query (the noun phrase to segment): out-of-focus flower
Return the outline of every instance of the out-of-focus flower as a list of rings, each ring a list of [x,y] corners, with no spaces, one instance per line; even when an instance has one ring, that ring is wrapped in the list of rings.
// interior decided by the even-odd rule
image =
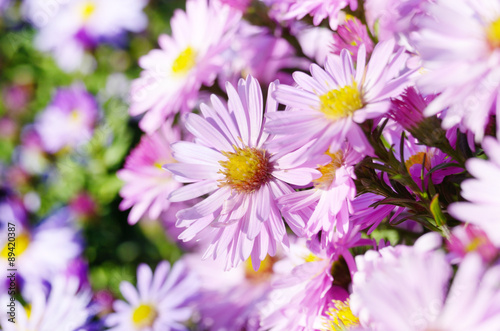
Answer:
[[[419,238],[414,246],[400,246],[383,248],[379,252],[371,251],[356,258],[358,271],[353,278],[353,291],[350,302],[352,311],[360,320],[360,324],[373,330],[393,331],[408,330],[493,330],[500,322],[500,266],[487,268],[478,255],[474,254],[467,255],[461,264],[451,287],[448,292],[449,282],[453,271],[446,259],[444,252],[434,249],[440,246],[439,234],[433,233]]]
[[[75,278],[66,279],[62,277],[57,277],[51,281],[51,288],[48,297],[42,287],[33,288],[27,300],[28,306],[23,306],[19,301],[15,301],[15,324],[8,320],[11,316],[5,313],[1,314],[0,323],[4,331],[52,330],[72,330],[70,331],[82,330],[86,325],[91,317],[91,313],[89,306],[92,294],[88,288],[79,290],[79,281]],[[10,302],[10,296],[3,295],[0,300],[3,306],[7,306]]]
[[[31,90],[28,86],[18,85],[14,85],[6,88],[2,91],[3,98],[3,102],[8,111],[12,113],[14,116],[26,110],[31,94]]]
[[[357,0],[328,0],[324,1],[320,0],[276,0],[275,3],[282,3],[288,5],[288,8],[285,13],[281,18],[284,20],[297,19],[299,20],[303,18],[307,15],[313,16],[313,24],[317,27],[324,19],[328,18],[329,23],[331,30],[336,30],[338,25],[338,19],[341,10],[349,6],[352,11],[356,10],[358,5]]]
[[[322,176],[314,180],[314,188],[295,192],[279,197],[278,202],[283,212],[287,212],[293,214],[297,211],[303,211],[308,210],[309,212],[302,214],[305,216],[304,223],[306,224],[305,231],[309,238],[321,232],[321,242],[325,248],[330,245],[334,233],[345,234],[351,227],[349,220],[349,216],[353,211],[351,203],[354,199],[356,194],[354,167],[361,159],[361,155],[351,149],[348,144],[344,144],[340,150],[335,153],[326,153],[331,159],[330,163],[318,168]]]
[[[373,33],[377,36],[380,41],[388,40],[393,38],[399,41],[399,43],[407,48],[413,48],[408,44],[409,34],[417,29],[416,22],[427,15],[424,7],[433,0],[366,0],[364,4],[367,24]]]
[[[271,282],[273,275],[273,266],[279,257],[273,257],[267,256],[261,264],[259,270],[254,270],[250,259],[237,267],[228,271],[223,271],[223,267],[218,263],[210,260],[200,261],[201,257],[199,254],[192,254],[187,256],[187,262],[193,271],[199,275],[201,280],[201,294],[197,302],[197,310],[199,311],[201,324],[209,330],[242,330],[255,331],[259,330],[260,319],[258,309],[265,301],[271,289]]]
[[[448,207],[448,211],[451,215],[464,222],[475,224],[485,232],[493,243],[500,248],[500,196],[496,190],[500,184],[500,142],[491,137],[486,137],[483,142],[483,147],[490,160],[485,160],[476,158],[468,160],[466,164],[467,169],[474,178],[465,180],[461,185],[462,195],[469,202],[457,202],[452,204]]]
[[[139,78],[132,82],[130,114],[134,116],[145,113],[140,123],[141,130],[151,133],[161,126],[167,117],[171,117],[180,111],[189,111],[196,103],[199,90],[202,85],[211,86],[224,63],[224,58],[221,53],[228,48],[236,27],[240,14],[226,6],[218,6],[213,0],[207,4],[207,0],[188,0],[186,4],[186,12],[177,9],[171,21],[172,36],[161,35],[158,41],[161,49],[154,50],[139,60],[139,64],[144,70]]]
[[[55,153],[60,151],[65,148],[72,149],[86,142],[91,138],[98,115],[98,106],[92,95],[81,85],[75,85],[68,88],[62,88],[58,89],[53,99],[47,108],[40,114],[35,123],[35,130],[39,135],[43,146],[46,151],[50,153]]]
[[[69,206],[72,212],[76,214],[76,216],[84,220],[89,219],[93,216],[95,216],[97,212],[97,205],[91,195],[86,192],[80,192],[72,199]]]
[[[402,75],[399,74],[404,68],[407,57],[402,48],[394,55],[394,40],[377,44],[367,67],[365,46],[361,46],[357,58],[356,70],[354,67],[351,56],[347,50],[343,50],[340,56],[330,55],[324,70],[315,64],[311,65],[312,77],[302,72],[295,72],[293,76],[299,87],[280,85],[275,93],[276,99],[290,108],[288,110],[267,115],[270,121],[266,123],[266,131],[282,136],[275,143],[287,151],[292,151],[316,140],[303,157],[320,154],[329,149],[330,153],[335,153],[347,139],[355,151],[364,155],[372,153],[372,148],[358,124],[370,119],[379,117],[388,111],[390,104],[389,98],[399,95],[409,82],[412,72],[408,71]]]
[[[319,323],[326,314],[327,308],[333,299],[343,301],[347,299],[349,294],[346,289],[350,281],[350,272],[344,260],[339,257],[335,258],[328,254],[326,250],[312,251],[305,247],[305,240],[301,240],[291,245],[290,252],[285,259],[276,262],[274,269],[277,276],[273,284],[273,289],[265,305],[261,306],[262,329],[269,330],[316,330]]]
[[[362,24],[360,20],[353,16],[347,16],[345,22],[338,27],[337,31],[333,35],[334,40],[331,46],[333,54],[340,55],[342,49],[346,49],[356,58],[361,45],[365,45],[366,52],[369,56],[373,50],[374,45],[368,34],[366,26]]]
[[[53,53],[60,67],[67,71],[72,71],[78,68],[82,63],[85,49],[90,48],[104,41],[115,41],[121,38],[126,31],[139,32],[147,26],[147,16],[141,11],[148,2],[144,0],[108,0],[104,1],[88,0],[74,0],[49,3],[45,1],[32,0],[24,7],[29,19],[40,29],[34,44],[41,50]]]
[[[77,231],[72,225],[69,219],[69,210],[63,208],[59,210],[32,229],[15,218],[9,222],[14,223],[16,239],[15,264],[18,271],[18,275],[27,283],[39,284],[42,281],[51,279],[65,270],[72,260],[79,256],[82,250],[81,244],[78,241]],[[4,269],[8,268],[9,247],[8,245],[7,226],[5,225],[1,230],[0,247],[2,247],[0,259],[0,267]]]
[[[139,331],[189,330],[182,323],[186,322],[191,316],[193,312],[192,301],[198,292],[199,282],[195,275],[186,268],[184,261],[178,261],[171,269],[168,262],[164,261],[159,263],[154,273],[149,266],[142,264],[137,268],[137,289],[128,282],[121,282],[120,287],[121,293],[127,301],[117,300],[113,305],[115,312],[109,315],[105,321],[110,330],[121,331]]]
[[[481,256],[481,257],[485,263],[492,262],[498,253],[496,247],[491,242],[485,232],[475,225],[470,224],[466,224],[462,226],[458,226],[453,229],[451,237],[447,240],[446,245],[450,253],[450,258],[453,263],[461,262],[466,255],[473,252]]]
[[[278,246],[288,244],[285,226],[276,201],[278,197],[294,191],[287,183],[295,185],[308,185],[319,172],[305,164],[300,167],[293,164],[294,156],[277,158],[265,145],[272,138],[262,130],[264,123],[264,106],[261,88],[255,78],[249,77],[245,80],[241,79],[236,89],[229,83],[226,87],[229,98],[227,109],[217,97],[212,96],[212,107],[202,105],[201,110],[203,117],[195,114],[188,114],[185,127],[195,136],[195,143],[183,142],[173,144],[174,157],[179,163],[166,164],[165,168],[172,172],[180,182],[192,183],[172,192],[169,199],[175,202],[188,200],[209,193],[209,197],[192,207],[177,213],[178,226],[187,228],[179,237],[184,240],[190,240],[204,230],[215,233],[215,237],[206,254],[226,261],[226,268],[235,267],[251,255],[255,268],[268,254],[274,257]],[[301,219],[293,215],[283,215],[292,229],[300,232],[304,225]],[[265,113],[277,112],[278,104],[272,97],[268,97],[265,107]],[[269,85],[269,96],[275,89],[275,83]],[[318,160],[309,162],[314,165]]]
[[[325,64],[327,57],[331,52],[330,46],[334,41],[333,32],[329,29],[321,26],[317,27],[311,26],[298,21],[292,27],[296,30],[294,33],[301,47],[303,53],[311,59],[317,64],[321,66]],[[284,84],[289,84],[286,82],[281,82]]]
[[[490,116],[496,114],[497,122],[500,117],[498,113],[499,106],[498,95],[500,76],[500,3],[496,1],[486,0],[456,2],[447,0],[439,0],[431,2],[426,8],[430,17],[422,18],[418,24],[419,29],[414,36],[414,43],[423,63],[423,67],[429,70],[416,82],[423,93],[440,93],[426,109],[424,114],[428,116],[441,113],[443,128],[448,129],[458,124],[461,126],[462,131],[469,130],[474,133],[476,142],[481,142],[485,134],[485,130],[490,121]],[[500,125],[496,125],[499,133]]]
[[[167,198],[170,193],[182,185],[172,178],[171,173],[161,168],[165,164],[175,162],[171,153],[170,144],[180,140],[180,133],[179,129],[171,126],[171,122],[167,122],[156,132],[149,136],[145,135],[141,138],[141,142],[130,154],[127,158],[124,168],[118,171],[117,176],[126,183],[121,189],[120,194],[124,199],[120,205],[120,209],[124,210],[132,207],[128,217],[129,223],[134,224],[138,222],[144,215],[152,219],[158,219],[161,213],[169,208],[170,204]]]

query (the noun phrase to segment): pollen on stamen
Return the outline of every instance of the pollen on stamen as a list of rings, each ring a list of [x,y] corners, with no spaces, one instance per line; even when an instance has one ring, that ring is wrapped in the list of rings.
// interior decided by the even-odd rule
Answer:
[[[332,331],[339,330],[348,330],[351,328],[359,325],[359,319],[352,312],[350,308],[350,299],[345,300],[347,301],[333,300],[332,299],[333,307],[329,308],[326,314],[328,316],[326,321],[324,324],[324,330]]]
[[[156,319],[158,315],[156,309],[152,306],[148,304],[142,304],[134,309],[132,316],[132,322],[136,327],[141,329],[145,327],[149,327],[153,324]]]
[[[355,111],[363,107],[363,103],[361,94],[355,81],[352,85],[345,86],[339,89],[333,89],[326,93],[320,96],[320,110],[328,119],[335,120],[351,116]]]
[[[498,18],[498,19],[489,24],[486,28],[486,36],[489,43],[492,48],[496,48],[500,47],[500,18]]]
[[[242,149],[234,146],[236,152],[221,152],[227,157],[227,161],[219,161],[223,168],[220,172],[225,175],[224,179],[220,181],[221,186],[228,185],[233,189],[240,193],[251,193],[257,190],[271,178],[272,166],[269,160],[269,155],[263,150],[247,147]]]
[[[331,157],[332,161],[326,165],[317,167],[323,176],[314,180],[313,182],[316,188],[324,189],[328,189],[331,184],[335,178],[335,174],[337,169],[342,166],[343,160],[343,152],[340,150],[334,153],[330,153],[328,150],[325,154]]]
[[[408,172],[410,172],[411,167],[416,164],[420,164],[424,163],[424,165],[425,169],[430,170],[431,168],[431,158],[432,156],[425,152],[420,152],[416,154],[411,156],[405,163]]]
[[[185,74],[189,71],[195,66],[196,62],[196,55],[197,55],[195,50],[189,46],[185,49],[185,50],[181,52],[177,58],[174,61],[172,65],[172,72],[176,74]]]

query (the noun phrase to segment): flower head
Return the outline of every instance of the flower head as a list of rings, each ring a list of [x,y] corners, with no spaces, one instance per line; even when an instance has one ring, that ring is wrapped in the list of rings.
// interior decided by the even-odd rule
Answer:
[[[177,9],[171,21],[172,36],[161,35],[158,41],[161,49],[152,51],[140,59],[139,64],[144,70],[139,78],[133,82],[131,92],[132,103],[130,110],[131,115],[145,114],[139,126],[147,133],[151,133],[157,129],[167,117],[173,116],[180,111],[190,111],[196,102],[199,90],[202,85],[211,86],[222,67],[224,60],[221,53],[228,48],[239,14],[225,6],[217,6],[216,2],[204,0],[188,0],[186,4],[186,12]]]
[[[279,245],[287,245],[287,236],[282,216],[284,216],[294,231],[301,231],[304,222],[298,217],[293,215],[281,215],[275,199],[294,190],[285,182],[297,185],[308,185],[312,180],[316,169],[293,165],[296,156],[278,157],[265,145],[273,138],[262,130],[264,123],[264,107],[261,88],[255,79],[250,76],[245,80],[241,79],[236,89],[228,83],[226,87],[229,97],[228,108],[216,97],[212,96],[212,107],[203,104],[201,108],[203,117],[195,114],[188,114],[185,127],[195,136],[195,143],[181,142],[172,145],[174,156],[178,163],[167,164],[165,168],[172,172],[178,180],[190,184],[170,193],[170,201],[183,201],[210,193],[209,197],[192,207],[177,213],[178,225],[187,228],[180,238],[189,241],[203,231],[211,232],[216,236],[205,255],[225,259],[228,267],[234,267],[251,255],[253,264],[257,266],[268,254],[274,256]],[[265,108],[267,113],[276,112],[277,104],[273,98],[269,97]],[[268,89],[271,94],[276,88],[273,82]]]
[[[411,71],[399,76],[399,72],[402,68],[407,57],[401,49],[393,55],[394,40],[377,44],[369,63],[365,68],[366,52],[363,45],[358,52],[356,70],[354,67],[351,56],[347,50],[343,50],[340,56],[331,55],[328,59],[324,70],[316,65],[311,65],[312,77],[298,71],[293,74],[298,87],[280,85],[275,94],[277,100],[288,106],[288,110],[267,115],[270,121],[266,124],[266,131],[279,135],[282,139],[277,139],[276,144],[289,151],[300,147],[314,140],[314,143],[305,155],[310,156],[322,153],[328,148],[332,153],[340,149],[346,138],[355,151],[364,155],[372,153],[372,149],[358,125],[366,120],[379,117],[389,110],[389,98],[400,94],[408,82]]]
[[[192,301],[197,294],[199,286],[197,278],[186,267],[184,261],[179,261],[170,269],[169,262],[163,261],[157,267],[154,274],[148,265],[142,264],[137,269],[137,289],[128,282],[121,282],[120,290],[127,302],[119,300],[114,303],[115,312],[109,315],[105,321],[110,330],[121,331],[143,331],[150,330],[155,331],[172,330],[189,330],[182,324],[190,318],[193,311]]]

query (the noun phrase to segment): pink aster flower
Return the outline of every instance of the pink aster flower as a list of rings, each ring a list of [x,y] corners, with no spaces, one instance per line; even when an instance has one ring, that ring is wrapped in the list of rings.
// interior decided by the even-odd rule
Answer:
[[[139,144],[130,154],[126,160],[124,168],[118,171],[117,176],[126,183],[121,189],[120,194],[124,199],[119,206],[122,211],[132,207],[130,212],[128,218],[130,224],[136,224],[144,215],[151,219],[158,219],[161,213],[169,208],[170,204],[167,198],[170,193],[182,185],[173,179],[171,173],[161,168],[164,164],[175,162],[171,154],[170,144],[180,139],[180,132],[178,128],[172,128],[169,121],[156,132],[151,135],[144,135]]]
[[[334,41],[331,47],[334,54],[340,55],[340,54],[343,49],[347,49],[356,58],[361,45],[365,45],[365,49],[368,55],[373,51],[373,42],[370,38],[366,27],[360,20],[353,16],[348,16],[343,24],[341,24],[333,35]]]
[[[326,154],[331,158],[329,163],[318,168],[322,175],[321,177],[314,180],[314,188],[295,192],[280,197],[278,201],[283,212],[287,212],[293,214],[297,211],[302,211],[306,210],[309,212],[302,214],[307,217],[303,220],[306,225],[305,230],[307,237],[311,237],[321,232],[321,239],[323,247],[327,247],[333,239],[335,233],[342,235],[346,233],[351,226],[349,220],[349,215],[354,211],[351,203],[354,199],[356,194],[354,167],[362,158],[360,154],[356,152],[348,145],[344,144],[340,150],[333,154],[328,152]]]
[[[39,135],[43,146],[48,153],[55,153],[65,148],[75,148],[86,142],[91,138],[98,115],[98,106],[96,101],[92,95],[85,90],[84,86],[76,85],[68,88],[59,88],[48,107],[40,114],[35,123],[35,129]]]
[[[57,277],[51,283],[51,288],[50,292],[47,296],[43,287],[37,287],[33,289],[29,296],[24,298],[27,302],[27,307],[23,306],[19,301],[15,300],[15,323],[10,322],[8,314],[2,313],[0,319],[0,325],[4,331],[47,330],[84,330],[92,316],[92,312],[89,306],[92,294],[89,289],[79,289],[79,281],[75,278],[66,279],[62,277]],[[10,301],[10,296],[3,294],[0,299],[1,304],[5,307]]]
[[[171,21],[172,36],[161,35],[158,41],[161,49],[154,50],[139,60],[139,64],[144,70],[139,78],[133,82],[131,90],[131,101],[130,114],[134,116],[145,113],[139,127],[150,134],[159,127],[167,117],[173,116],[180,111],[189,111],[196,103],[199,90],[202,85],[211,86],[224,63],[224,59],[221,53],[228,48],[240,15],[226,6],[218,6],[214,1],[200,0],[188,0],[186,4],[186,12],[177,9]]]
[[[427,10],[431,17],[423,18],[419,23],[419,29],[415,36],[415,46],[422,59],[424,68],[430,70],[418,80],[418,84],[424,93],[441,93],[429,106],[425,111],[426,116],[442,113],[443,127],[447,129],[459,124],[463,130],[469,130],[474,133],[476,142],[481,142],[484,136],[485,130],[490,121],[490,116],[496,114],[497,122],[500,118],[498,98],[500,75],[500,3],[494,0],[462,1],[438,0],[428,5]]]
[[[107,0],[103,1],[89,0],[70,0],[54,2],[31,0],[24,7],[28,19],[39,28],[39,33],[35,40],[35,44],[40,50],[54,53],[55,58],[62,69],[68,71],[73,71],[81,66],[86,49],[94,46],[104,41],[112,41],[118,39],[127,31],[138,32],[142,31],[147,25],[147,16],[141,11],[148,2],[144,0]]]
[[[120,331],[153,331],[176,330],[189,330],[183,323],[190,318],[193,312],[192,301],[197,294],[199,285],[197,277],[186,268],[184,261],[179,261],[170,269],[169,262],[163,261],[157,267],[154,274],[149,266],[142,264],[137,268],[137,289],[131,284],[125,281],[120,284],[121,293],[127,302],[120,300],[115,301],[113,305],[115,312],[106,317],[105,323],[111,330]]]
[[[174,157],[179,163],[166,164],[165,168],[172,172],[179,180],[190,184],[170,193],[170,201],[184,201],[209,193],[209,197],[192,207],[177,213],[178,226],[187,228],[181,236],[182,240],[191,240],[205,229],[214,233],[215,237],[205,255],[226,260],[226,267],[234,267],[251,255],[255,267],[268,255],[275,256],[278,246],[287,246],[288,242],[285,226],[276,201],[278,197],[294,191],[286,182],[295,185],[308,185],[316,174],[316,170],[307,167],[317,161],[311,161],[301,167],[292,166],[295,156],[277,157],[265,145],[273,138],[261,130],[264,125],[263,113],[264,105],[261,88],[255,78],[249,77],[245,80],[241,79],[236,89],[229,83],[226,87],[229,97],[228,108],[215,96],[211,96],[212,107],[201,105],[202,116],[191,114],[186,115],[186,127],[195,137],[195,143],[183,142],[173,144]],[[283,215],[293,230],[299,232],[304,225],[301,219],[292,215]],[[278,103],[270,96],[265,105],[265,113],[277,112]],[[275,82],[269,85],[269,96],[275,89]]]
[[[336,30],[338,25],[338,17],[341,10],[349,6],[352,11],[356,10],[358,4],[356,0],[329,0],[325,1],[319,0],[287,0],[283,2],[289,3],[289,8],[286,13],[282,18],[286,20],[291,19],[301,19],[308,15],[313,16],[313,24],[316,26],[320,24],[324,19],[328,18],[329,23],[331,30]]]
[[[304,156],[309,156],[322,153],[327,149],[332,153],[340,149],[346,138],[355,151],[364,154],[371,154],[372,150],[362,130],[358,125],[368,119],[378,118],[389,110],[390,103],[389,98],[399,95],[409,82],[411,71],[399,75],[405,64],[407,57],[402,48],[394,54],[394,40],[377,44],[367,67],[365,46],[360,47],[355,70],[351,56],[347,50],[343,50],[340,56],[329,55],[324,70],[315,64],[311,65],[312,76],[296,71],[293,76],[298,85],[297,87],[280,85],[275,93],[276,99],[290,108],[288,110],[268,115],[269,121],[266,125],[266,130],[282,137],[275,143],[287,150],[294,150],[316,139],[313,145]]]
[[[498,252],[496,248],[489,239],[486,233],[475,225],[470,224],[466,224],[454,228],[450,237],[446,242],[446,246],[450,253],[450,258],[452,263],[462,262],[466,255],[473,252],[478,254],[483,260],[486,263],[492,262],[497,256]]]
[[[490,160],[485,160],[476,158],[468,160],[466,164],[467,169],[474,178],[465,180],[461,185],[462,191],[462,196],[469,202],[457,202],[452,204],[448,207],[448,211],[451,215],[464,222],[475,224],[485,232],[493,243],[500,248],[500,221],[499,217],[500,209],[500,196],[496,191],[500,184],[500,142],[494,138],[490,137],[486,137],[483,142],[483,147]]]
[[[275,273],[280,276],[273,282],[273,289],[266,304],[261,307],[262,320],[261,325],[261,330],[316,330],[327,315],[328,308],[333,300],[345,301],[349,295],[346,289],[350,281],[350,271],[348,265],[339,255],[333,256],[325,250],[311,250],[305,247],[305,241],[300,240],[293,244],[287,258],[277,262],[274,267]]]
[[[499,288],[500,266],[487,268],[478,255],[469,254],[462,263],[450,288],[449,284],[453,271],[446,259],[444,252],[434,249],[440,246],[439,234],[431,233],[422,237],[412,246],[385,247],[378,252],[372,251],[356,258],[358,270],[353,279],[353,292],[350,300],[352,312],[359,318],[361,326],[367,327],[371,330],[395,331],[406,330],[412,331],[435,330],[493,330],[500,324],[500,292]]]

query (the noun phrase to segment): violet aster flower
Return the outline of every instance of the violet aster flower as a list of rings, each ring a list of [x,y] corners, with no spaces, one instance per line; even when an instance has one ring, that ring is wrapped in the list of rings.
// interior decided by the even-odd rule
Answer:
[[[376,46],[370,61],[366,67],[366,51],[363,45],[358,52],[356,70],[354,67],[351,56],[347,50],[343,50],[340,56],[331,55],[328,59],[324,70],[315,64],[311,65],[312,77],[300,72],[295,72],[293,76],[299,87],[280,85],[275,93],[276,99],[290,108],[285,111],[268,114],[269,121],[266,125],[266,131],[283,136],[275,143],[288,150],[293,150],[317,139],[304,156],[309,156],[322,153],[328,148],[332,154],[340,149],[346,138],[355,151],[364,154],[372,154],[372,149],[358,124],[370,119],[379,117],[388,111],[390,104],[389,98],[399,95],[406,86],[412,72],[410,71],[400,76],[399,72],[404,66],[407,57],[402,48],[394,55],[394,41],[386,41]]]
[[[171,154],[170,144],[180,139],[180,132],[178,128],[172,128],[169,121],[156,132],[151,135],[144,135],[139,144],[130,154],[127,158],[124,168],[118,171],[117,176],[126,183],[121,189],[120,194],[124,199],[120,205],[120,209],[124,210],[132,207],[128,217],[129,224],[135,224],[141,217],[146,216],[151,219],[158,219],[161,213],[169,208],[170,204],[167,198],[170,193],[182,185],[173,179],[171,173],[161,168],[164,164],[175,162]]]
[[[452,204],[447,208],[450,214],[460,220],[469,223],[475,224],[485,232],[496,246],[500,247],[500,207],[500,196],[497,191],[500,184],[500,142],[494,138],[490,137],[486,137],[483,142],[483,147],[490,160],[485,160],[476,158],[468,160],[466,164],[467,169],[474,178],[465,180],[461,185],[462,191],[462,196],[469,202],[457,202]]]
[[[353,279],[353,292],[350,298],[352,312],[359,318],[361,326],[367,327],[371,330],[395,331],[406,330],[494,330],[500,323],[500,266],[487,267],[477,254],[468,254],[461,264],[451,286],[448,291],[450,279],[453,273],[443,251],[435,250],[440,244],[439,234],[431,233],[419,238],[414,246],[400,246],[383,248],[379,252],[369,251],[363,256],[358,256],[356,261],[359,269]]]
[[[43,287],[34,287],[28,296],[24,298],[28,304],[25,308],[19,301],[16,301],[16,314],[15,323],[8,321],[9,315],[2,313],[0,319],[0,325],[4,331],[58,330],[64,330],[73,331],[82,330],[87,324],[92,315],[89,305],[92,295],[91,291],[87,288],[83,289],[79,289],[79,280],[75,278],[56,277],[51,283],[50,294],[46,295]],[[10,300],[10,296],[3,295],[0,299],[2,306],[6,306]]]
[[[360,20],[353,16],[347,16],[344,23],[338,27],[337,31],[333,35],[334,41],[331,47],[333,53],[340,55],[343,48],[347,49],[356,58],[361,45],[365,45],[365,49],[368,55],[372,53],[374,45],[368,34],[367,28]]]
[[[111,41],[118,38],[127,31],[138,32],[142,31],[147,25],[147,16],[141,11],[148,2],[144,0],[75,0],[52,2],[32,0],[25,7],[25,11],[29,18],[40,30],[35,40],[35,44],[40,50],[52,52],[61,68],[67,71],[72,71],[81,66],[85,49],[92,47],[103,41]]]
[[[459,124],[463,130],[469,130],[474,133],[476,142],[481,142],[484,136],[485,129],[492,119],[489,117],[496,114],[497,124],[500,117],[498,113],[498,96],[500,76],[500,2],[492,0],[474,0],[460,1],[438,0],[428,5],[426,9],[431,17],[421,19],[418,24],[419,29],[415,35],[415,46],[423,62],[423,67],[429,70],[417,82],[423,93],[440,93],[424,112],[426,116],[441,113],[443,128],[448,129]]]
[[[324,19],[328,18],[329,24],[331,29],[336,30],[338,25],[338,17],[341,10],[349,6],[352,11],[356,10],[358,5],[357,0],[328,0],[324,1],[320,0],[280,0],[288,4],[289,4],[289,8],[282,18],[283,20],[294,19],[301,19],[308,15],[313,16],[313,24],[316,26],[320,24]]]
[[[199,90],[202,85],[211,86],[224,63],[224,59],[221,53],[229,47],[238,19],[242,15],[226,6],[218,6],[214,1],[200,0],[187,0],[186,5],[186,12],[177,9],[171,21],[172,36],[161,35],[158,41],[161,49],[154,50],[139,60],[139,64],[144,70],[139,78],[132,83],[130,115],[145,114],[139,125],[146,133],[151,133],[159,127],[167,117],[173,116],[180,111],[189,111],[196,103]]]
[[[67,88],[62,88],[58,89],[53,99],[47,108],[40,114],[35,123],[35,129],[39,135],[43,146],[48,153],[55,153],[65,148],[74,148],[90,140],[98,114],[98,106],[92,95],[87,92],[83,86],[77,85]]]
[[[189,330],[182,323],[186,322],[191,316],[193,312],[192,301],[197,294],[199,286],[199,282],[195,275],[186,268],[184,261],[179,261],[170,269],[169,262],[163,261],[157,267],[154,274],[149,266],[142,264],[137,268],[137,290],[131,283],[123,281],[120,285],[121,293],[127,301],[117,300],[114,304],[115,313],[110,314],[105,320],[106,325],[112,330],[119,331],[153,331],[176,330]]]
[[[178,226],[187,228],[181,236],[182,240],[190,240],[205,229],[214,233],[215,237],[205,255],[226,260],[226,268],[234,267],[251,255],[255,267],[268,255],[274,256],[278,246],[288,244],[285,226],[276,201],[278,197],[294,191],[287,183],[295,185],[308,185],[318,173],[312,166],[317,160],[312,161],[299,167],[292,165],[297,156],[276,157],[265,145],[272,139],[268,134],[262,131],[264,125],[262,91],[257,81],[249,75],[246,80],[241,79],[236,89],[229,83],[226,87],[229,97],[227,109],[217,97],[211,96],[212,106],[202,105],[201,110],[203,117],[195,114],[187,114],[186,119],[186,127],[195,137],[195,143],[183,142],[173,144],[174,157],[179,163],[166,164],[165,168],[172,172],[181,182],[192,183],[171,193],[169,199],[174,202],[187,200],[207,194],[210,196],[193,207],[177,212]],[[301,219],[292,215],[284,215],[288,223],[294,231],[299,232],[304,225]],[[267,113],[276,112],[278,104],[272,97],[268,97],[265,108]],[[275,83],[269,85],[269,96],[275,89]]]
[[[283,196],[278,199],[282,211],[293,214],[297,211],[309,210],[309,212],[302,214],[307,217],[303,220],[306,225],[305,230],[307,236],[311,237],[321,232],[321,241],[324,247],[328,246],[333,238],[335,231],[340,235],[345,234],[351,227],[349,220],[349,215],[354,211],[351,203],[354,199],[356,194],[354,166],[361,160],[362,156],[351,148],[348,144],[344,144],[340,150],[335,153],[325,153],[332,159],[329,163],[318,168],[322,175],[320,178],[314,179],[314,189],[298,191]]]
[[[266,330],[316,330],[318,325],[327,315],[328,308],[333,300],[345,301],[349,295],[346,289],[350,281],[350,271],[348,265],[339,255],[333,256],[325,250],[310,250],[305,247],[305,240],[300,240],[293,245],[286,259],[276,262],[274,269],[279,278],[273,282],[273,290],[270,294],[266,304],[261,307],[261,314],[262,318],[261,327]]]

